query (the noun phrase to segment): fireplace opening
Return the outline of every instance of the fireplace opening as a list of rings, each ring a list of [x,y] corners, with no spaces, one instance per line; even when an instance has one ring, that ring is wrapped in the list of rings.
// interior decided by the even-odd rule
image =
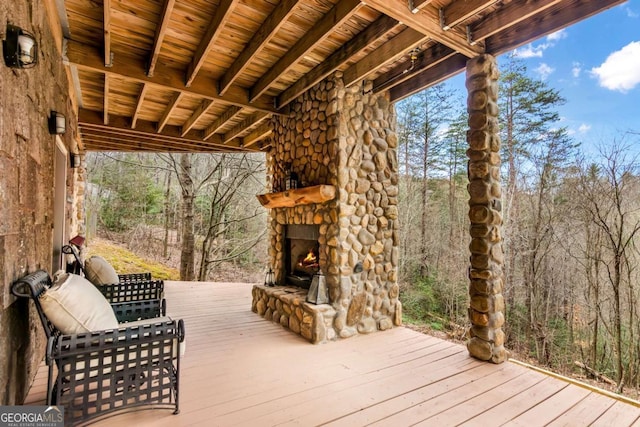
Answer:
[[[285,231],[285,262],[286,272],[285,276],[287,284],[307,289],[309,288],[313,277],[320,269],[319,258],[319,245],[318,241],[319,233],[319,226],[311,225],[287,225]]]

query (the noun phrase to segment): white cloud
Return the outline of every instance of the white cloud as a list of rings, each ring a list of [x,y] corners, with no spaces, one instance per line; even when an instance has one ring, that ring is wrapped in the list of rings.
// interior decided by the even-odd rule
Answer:
[[[567,31],[563,29],[553,33],[549,34],[545,39],[546,41],[535,46],[531,43],[525,46],[514,51],[514,55],[524,59],[536,57],[542,57],[545,50],[555,46],[558,41],[568,37]]]
[[[626,93],[640,83],[640,41],[631,42],[631,43],[619,50],[610,54],[605,61],[600,66],[591,69],[591,73],[598,79],[600,86],[610,90]]]
[[[564,39],[568,37],[568,34],[566,30],[562,29],[560,30],[550,34],[546,37],[547,41],[554,43],[558,41],[559,40]]]
[[[574,78],[579,78],[582,70],[582,64],[579,62],[573,62],[572,67],[572,74]]]
[[[535,70],[540,76],[543,80],[547,79],[549,75],[550,75],[556,70],[547,64],[545,63],[541,63]]]
[[[586,133],[591,129],[591,125],[583,123],[579,126],[578,131],[580,133]]]
[[[627,15],[627,17],[632,18],[636,18],[640,17],[640,14],[631,9],[627,4],[626,6],[625,4],[624,9]]]

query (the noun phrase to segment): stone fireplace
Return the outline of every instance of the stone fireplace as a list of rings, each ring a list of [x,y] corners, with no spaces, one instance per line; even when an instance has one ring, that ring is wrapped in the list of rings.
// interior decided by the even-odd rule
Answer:
[[[293,102],[288,115],[274,118],[271,150],[267,157],[267,167],[271,193],[258,197],[269,210],[269,256],[278,286],[272,288],[259,285],[254,286],[252,309],[263,317],[283,325],[314,343],[387,329],[401,324],[401,305],[398,299],[397,270],[398,259],[397,236],[397,207],[398,185],[394,110],[386,93],[372,93],[370,83],[355,84],[345,89],[340,72],[318,84]],[[316,267],[326,277],[330,303],[317,305],[305,302],[307,281],[299,282],[296,276],[309,275]],[[316,248],[318,261],[307,272],[296,269],[301,253]],[[285,189],[285,165],[298,174],[301,189],[293,190]],[[317,195],[326,189],[331,189],[329,198]],[[279,203],[263,202],[262,197]]]
[[[306,289],[309,289],[313,275],[320,271],[319,254],[319,226],[315,225],[305,225],[287,224],[285,228],[284,262],[285,270],[285,283],[291,285]]]

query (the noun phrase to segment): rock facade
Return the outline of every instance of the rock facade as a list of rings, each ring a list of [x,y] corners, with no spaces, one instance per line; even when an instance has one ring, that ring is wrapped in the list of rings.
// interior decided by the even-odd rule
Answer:
[[[336,73],[315,86],[290,104],[290,114],[273,118],[274,131],[271,151],[266,158],[271,191],[284,191],[285,164],[298,174],[302,186],[326,184],[337,187],[337,198],[327,203],[272,209],[269,216],[270,256],[278,284],[284,285],[284,229],[286,224],[315,224],[320,226],[319,253],[320,266],[327,282],[331,306],[335,313],[330,329],[324,332],[326,339],[351,337],[356,334],[388,329],[401,323],[401,305],[398,299],[397,269],[398,265],[398,210],[397,137],[395,131],[395,113],[386,93],[373,94],[370,83],[358,84],[345,88],[340,73]]]
[[[54,162],[57,144],[56,137],[49,133],[47,120],[51,110],[61,112],[67,117],[67,132],[59,137],[62,145],[69,151],[77,151],[76,138],[77,121],[68,94],[67,76],[48,16],[50,2],[30,1],[0,2],[0,32],[5,33],[7,22],[16,25],[34,35],[38,45],[38,62],[32,69],[10,69],[0,59],[0,165],[0,200],[0,307],[0,376],[2,383],[0,390],[0,405],[22,404],[35,373],[42,360],[46,344],[41,323],[33,306],[25,300],[18,300],[10,294],[10,286],[18,278],[38,269],[45,269],[51,273],[53,255],[54,181]],[[77,219],[82,216],[82,200],[75,202],[76,180],[81,172],[68,168],[67,173],[65,209],[67,238],[80,231]]]
[[[503,274],[502,265],[504,261],[501,228],[502,224],[500,170],[501,165],[497,99],[498,89],[498,69],[495,59],[489,55],[482,55],[468,61],[467,65],[466,84],[468,95],[469,130],[467,136],[469,148],[467,154],[469,159],[468,168],[470,204],[469,212],[471,241],[470,246],[470,298],[469,317],[472,325],[469,330],[468,352],[478,359],[499,363],[505,361],[508,355],[504,347],[505,335],[501,328],[504,322]]]

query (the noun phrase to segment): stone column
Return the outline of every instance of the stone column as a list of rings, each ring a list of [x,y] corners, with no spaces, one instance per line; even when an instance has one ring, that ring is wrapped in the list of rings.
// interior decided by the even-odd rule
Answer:
[[[503,273],[502,269],[503,259],[501,228],[502,224],[500,170],[500,143],[497,100],[498,86],[497,81],[499,74],[495,58],[490,55],[482,55],[468,61],[467,65],[466,84],[468,95],[469,130],[467,136],[469,147],[467,154],[469,158],[468,168],[470,204],[469,214],[471,239],[470,248],[470,306],[468,311],[471,324],[467,346],[471,356],[496,363],[500,363],[506,360],[508,354],[504,347],[504,333],[501,328],[504,322]]]

